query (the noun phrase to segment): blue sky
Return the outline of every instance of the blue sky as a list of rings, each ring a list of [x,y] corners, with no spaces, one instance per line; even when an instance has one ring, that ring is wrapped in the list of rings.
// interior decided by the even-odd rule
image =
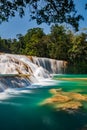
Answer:
[[[31,21],[30,23],[29,18],[29,16],[27,12],[26,15],[21,19],[17,14],[16,17],[10,19],[9,22],[5,22],[1,24],[0,25],[0,36],[3,38],[16,38],[16,34],[22,34],[24,35],[27,31],[28,29],[36,27],[40,27],[43,28],[45,33],[49,33],[50,29],[50,28],[47,24],[43,24],[38,26],[35,21]],[[85,3],[87,3],[87,0],[75,0],[76,8],[79,14],[80,12],[81,16],[82,14],[84,18],[84,21],[80,21],[80,30],[83,28],[87,28],[87,10],[83,9],[85,8]]]

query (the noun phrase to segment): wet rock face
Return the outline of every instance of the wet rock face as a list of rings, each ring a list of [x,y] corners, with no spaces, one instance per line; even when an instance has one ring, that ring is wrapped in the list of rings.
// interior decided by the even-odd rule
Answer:
[[[22,76],[23,77],[17,76],[13,75],[15,76],[4,76],[2,77],[1,75],[0,80],[0,92],[3,92],[5,89],[10,88],[22,88],[26,86],[29,86],[31,83],[28,77],[26,77],[26,78]]]
[[[47,99],[44,101],[43,101],[42,105],[48,105],[46,104],[50,105],[49,104],[53,106],[56,110],[65,110],[72,109],[73,110],[78,109],[83,106],[82,101],[87,101],[87,95],[83,95],[78,93],[70,92],[65,92],[61,90],[63,89],[51,89],[50,92],[51,93],[54,95],[52,97]]]

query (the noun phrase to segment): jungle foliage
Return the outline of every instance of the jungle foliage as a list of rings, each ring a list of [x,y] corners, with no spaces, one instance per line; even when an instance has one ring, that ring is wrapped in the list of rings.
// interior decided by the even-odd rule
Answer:
[[[35,28],[29,29],[25,35],[24,36],[21,34],[17,34],[17,39],[4,39],[0,38],[0,52],[10,53],[15,54],[20,54],[36,56],[41,57],[46,57],[55,59],[60,60],[64,60],[68,61],[69,65],[74,67],[73,70],[70,67],[70,71],[75,71],[75,73],[79,73],[77,71],[84,73],[87,73],[87,34],[85,33],[74,34],[71,30],[67,30],[64,26],[58,25],[53,25],[49,34],[45,34],[42,28]]]

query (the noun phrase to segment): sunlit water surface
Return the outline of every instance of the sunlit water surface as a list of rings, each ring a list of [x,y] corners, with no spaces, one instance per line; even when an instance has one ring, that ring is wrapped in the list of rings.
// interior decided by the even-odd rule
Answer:
[[[62,88],[63,91],[69,91],[78,92],[82,94],[87,94],[87,80],[82,79],[83,78],[87,78],[87,75],[55,75],[53,78],[53,80],[47,80],[41,82],[41,83],[19,90],[21,89],[9,89],[4,92],[5,93],[0,93],[0,130],[87,130],[87,103],[82,102],[84,103],[83,108],[70,112],[65,111],[61,110],[55,110],[52,106],[44,105],[46,106],[41,106],[40,103],[44,101],[43,100],[51,96],[50,92],[49,94],[49,89],[54,88]],[[63,78],[73,78],[73,80],[63,80]],[[78,78],[78,80],[74,80],[74,78]]]

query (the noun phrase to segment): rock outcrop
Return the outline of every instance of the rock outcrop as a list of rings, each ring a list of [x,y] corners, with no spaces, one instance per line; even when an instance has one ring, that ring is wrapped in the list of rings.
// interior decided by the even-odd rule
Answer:
[[[70,92],[65,92],[61,90],[63,89],[51,89],[50,92],[52,95],[53,93],[52,97],[47,99],[40,104],[45,105],[51,105],[57,110],[66,110],[73,109],[71,110],[78,109],[83,106],[82,101],[87,101],[87,95],[83,95],[78,93]]]

